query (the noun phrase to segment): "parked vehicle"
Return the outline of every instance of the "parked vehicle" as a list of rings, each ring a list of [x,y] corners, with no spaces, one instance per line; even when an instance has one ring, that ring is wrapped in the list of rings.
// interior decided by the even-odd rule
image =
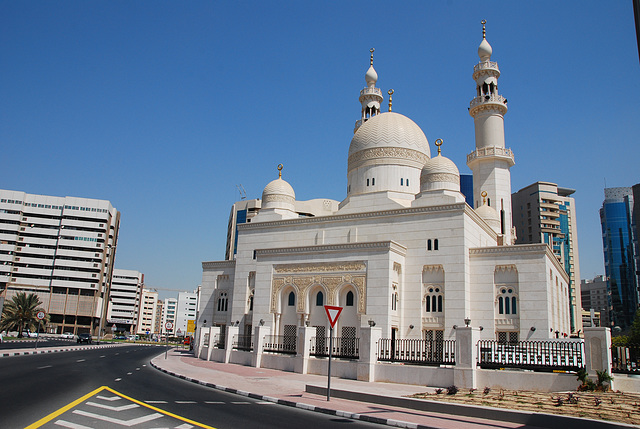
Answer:
[[[82,333],[77,336],[77,343],[86,343],[91,344],[92,342],[92,335],[88,333]]]
[[[74,335],[73,334],[69,332],[64,332],[66,333],[61,334],[61,338],[64,339],[73,339],[74,337]]]

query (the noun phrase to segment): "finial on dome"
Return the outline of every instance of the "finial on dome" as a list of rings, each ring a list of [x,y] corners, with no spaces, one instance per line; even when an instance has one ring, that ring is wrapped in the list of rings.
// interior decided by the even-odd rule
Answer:
[[[486,191],[482,191],[481,194],[481,195],[483,198],[483,205],[486,204],[486,199],[487,195],[488,195]]]
[[[442,154],[441,153],[441,145],[443,144],[443,140],[439,138],[435,142],[436,147],[437,145],[438,151],[438,155]]]
[[[373,66],[373,54],[375,50],[375,48],[370,48],[370,66]]]
[[[279,177],[280,179],[282,174],[281,172],[283,168],[283,164],[279,164],[277,167],[277,168],[279,172]]]
[[[482,62],[489,61],[492,54],[492,48],[486,39],[486,28],[485,30],[486,19],[481,21],[483,28],[483,39],[480,44],[478,48],[478,54]]]
[[[394,92],[393,88],[388,90],[389,100],[389,107],[388,111],[391,112],[392,110],[392,96]]]
[[[483,27],[483,39],[486,39],[486,30],[485,28],[486,20],[483,19],[481,22],[481,23]]]

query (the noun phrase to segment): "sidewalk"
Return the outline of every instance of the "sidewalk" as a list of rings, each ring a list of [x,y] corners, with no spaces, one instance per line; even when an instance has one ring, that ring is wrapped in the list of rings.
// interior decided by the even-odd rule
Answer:
[[[171,375],[196,383],[221,390],[257,399],[328,414],[405,428],[440,428],[444,429],[463,428],[477,429],[496,428],[549,428],[568,429],[631,427],[626,425],[560,416],[483,407],[458,405],[407,398],[409,395],[435,390],[431,388],[412,385],[351,380],[331,377],[331,399],[326,401],[327,376],[292,373],[275,370],[207,361],[196,358],[187,350],[171,349],[165,358],[164,352],[151,361],[152,366]]]

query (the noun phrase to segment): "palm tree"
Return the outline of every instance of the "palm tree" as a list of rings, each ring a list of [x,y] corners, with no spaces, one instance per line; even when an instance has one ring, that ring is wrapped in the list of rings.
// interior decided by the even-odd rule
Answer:
[[[18,337],[22,337],[22,331],[26,328],[32,331],[36,330],[40,323],[36,316],[39,311],[45,311],[41,306],[42,302],[37,294],[31,293],[27,294],[23,292],[18,292],[10,301],[6,302],[3,308],[2,315],[0,322],[0,331],[7,330],[18,330]],[[48,314],[43,322],[46,324],[48,318]]]

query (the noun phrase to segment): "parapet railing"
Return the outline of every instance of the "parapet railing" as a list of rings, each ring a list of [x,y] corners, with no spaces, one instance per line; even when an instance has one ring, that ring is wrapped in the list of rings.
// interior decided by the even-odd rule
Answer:
[[[294,335],[269,335],[264,337],[264,342],[263,351],[267,352],[289,354],[296,354],[297,348],[297,337]]]
[[[455,365],[455,340],[430,340],[408,339],[380,339],[377,344],[378,352],[377,357],[379,361],[400,362],[423,365]]]
[[[640,344],[628,344],[627,346],[621,347],[611,347],[612,369],[612,373],[635,374],[640,374]]]
[[[332,357],[348,359],[359,359],[359,338],[347,337],[333,337],[332,342],[332,348],[331,353]],[[318,357],[325,357],[329,356],[329,351],[330,337],[312,337],[310,340],[310,355]]]
[[[481,340],[477,342],[478,352],[478,367],[492,369],[499,368],[516,368],[550,372],[559,370],[570,371],[577,371],[585,366],[584,345],[583,341],[535,341],[501,342],[494,340]]]

